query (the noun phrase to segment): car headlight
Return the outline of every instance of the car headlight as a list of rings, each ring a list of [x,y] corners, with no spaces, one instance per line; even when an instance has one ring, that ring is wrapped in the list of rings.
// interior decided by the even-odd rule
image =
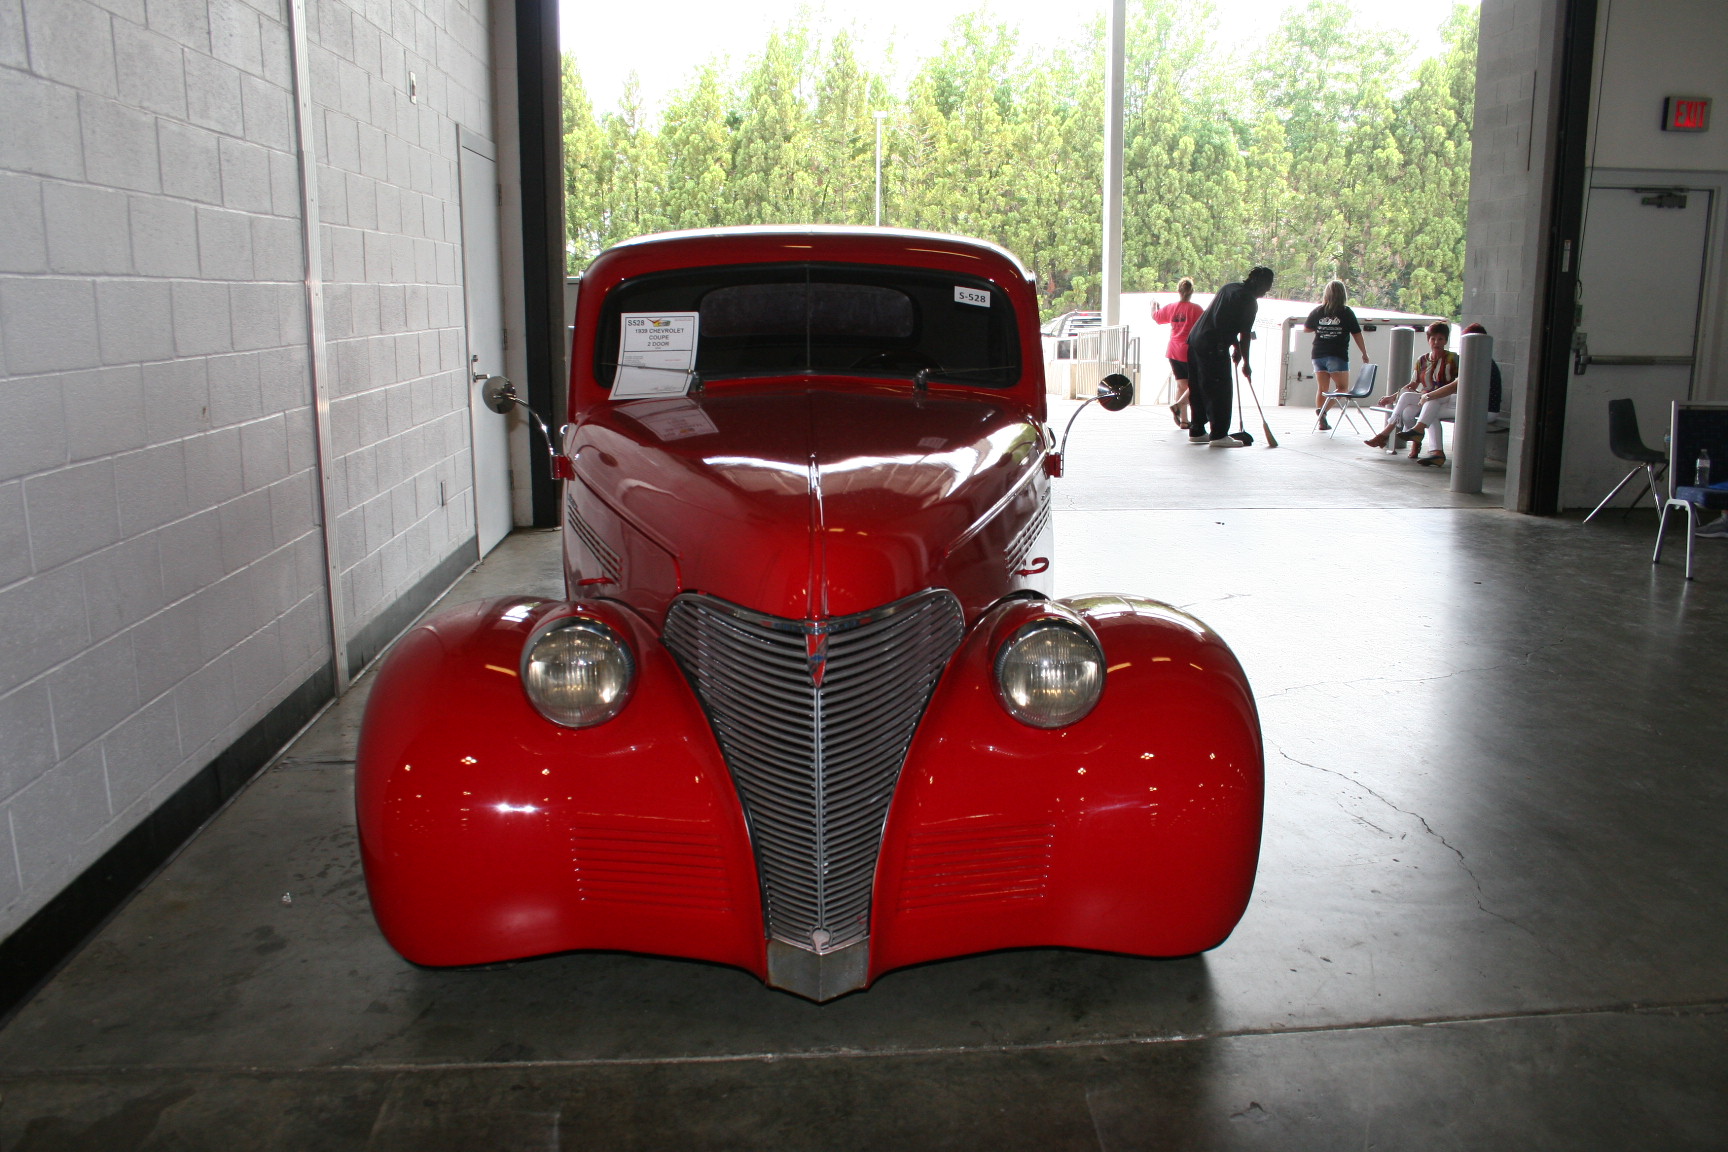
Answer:
[[[1104,658],[1093,636],[1068,621],[1047,618],[1032,621],[1019,629],[1000,649],[995,664],[997,694],[1007,713],[1028,726],[1050,729],[1074,723],[1089,713],[1101,696],[1105,675]]]
[[[628,697],[634,680],[634,660],[630,650],[610,627],[589,618],[564,619],[536,635],[525,651],[520,675],[528,698],[543,717],[564,727],[581,728],[599,724],[618,714]]]

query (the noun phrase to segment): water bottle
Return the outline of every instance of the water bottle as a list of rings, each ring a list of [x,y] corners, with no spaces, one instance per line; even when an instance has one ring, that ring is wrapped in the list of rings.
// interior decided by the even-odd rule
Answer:
[[[1695,471],[1695,486],[1700,487],[1708,487],[1710,483],[1711,463],[1707,449],[1701,449],[1696,460]]]

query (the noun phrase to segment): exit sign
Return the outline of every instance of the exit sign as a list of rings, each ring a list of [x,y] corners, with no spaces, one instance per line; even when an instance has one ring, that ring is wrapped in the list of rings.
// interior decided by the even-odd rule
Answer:
[[[1670,96],[1664,100],[1663,131],[1686,132],[1703,132],[1708,128],[1710,97]]]

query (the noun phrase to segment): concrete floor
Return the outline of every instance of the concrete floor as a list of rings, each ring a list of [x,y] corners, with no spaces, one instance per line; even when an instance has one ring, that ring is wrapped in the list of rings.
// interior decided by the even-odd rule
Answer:
[[[1728,544],[1701,540],[1697,582],[1684,583],[1675,557],[1651,568],[1652,517],[1542,520],[1503,513],[1494,498],[1452,496],[1441,474],[1305,431],[1302,412],[1270,412],[1283,447],[1225,452],[1187,447],[1160,409],[1082,415],[1057,516],[1060,592],[1140,591],[1190,608],[1231,640],[1256,686],[1268,742],[1265,849],[1253,904],[1233,937],[1208,955],[1169,962],[1040,949],[959,959],[890,974],[869,991],[817,1007],[718,966],[629,955],[574,954],[468,971],[418,969],[394,955],[371,924],[353,838],[350,761],[367,682],[323,717],[0,1032],[0,1149],[493,1150],[684,1148],[1588,1149],[1728,1147],[1728,732],[1721,684],[1728,679]],[[457,588],[454,600],[505,590],[558,591],[555,534],[516,534]]]

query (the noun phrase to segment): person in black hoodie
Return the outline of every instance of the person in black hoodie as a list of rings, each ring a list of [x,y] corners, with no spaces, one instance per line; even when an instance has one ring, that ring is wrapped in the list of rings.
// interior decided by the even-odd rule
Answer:
[[[1269,268],[1256,266],[1240,281],[1223,285],[1189,334],[1191,424],[1188,442],[1216,447],[1243,447],[1245,442],[1229,434],[1232,411],[1231,362],[1240,363],[1243,374],[1252,379],[1248,356],[1259,299],[1269,291],[1275,275]]]

